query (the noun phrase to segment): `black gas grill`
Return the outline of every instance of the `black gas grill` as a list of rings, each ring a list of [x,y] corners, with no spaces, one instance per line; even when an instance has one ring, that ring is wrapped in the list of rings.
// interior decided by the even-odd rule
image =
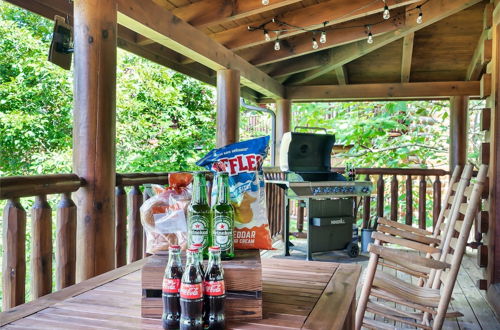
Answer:
[[[312,260],[312,253],[346,249],[350,256],[357,256],[359,252],[357,238],[353,238],[353,227],[355,211],[355,197],[369,195],[372,189],[372,183],[364,181],[347,181],[343,175],[331,171],[331,154],[335,140],[334,135],[307,133],[289,132],[283,135],[280,151],[280,166],[287,176],[285,181],[268,181],[277,184],[286,190],[285,217],[284,225],[285,249],[285,255],[288,256],[290,247],[289,236],[289,199],[299,200],[302,206],[306,207],[308,211],[307,260]]]

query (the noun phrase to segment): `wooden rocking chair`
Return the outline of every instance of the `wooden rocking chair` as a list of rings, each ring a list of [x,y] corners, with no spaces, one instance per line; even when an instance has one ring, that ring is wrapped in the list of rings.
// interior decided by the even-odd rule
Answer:
[[[369,246],[370,259],[365,280],[356,313],[356,329],[363,327],[375,329],[387,329],[392,327],[386,323],[366,318],[364,313],[369,312],[391,321],[424,329],[440,329],[443,324],[445,317],[457,317],[456,313],[446,314],[447,310],[468,239],[470,231],[481,197],[487,173],[487,165],[482,165],[480,169],[474,186],[465,187],[463,182],[457,185],[454,201],[448,212],[443,213],[445,219],[447,214],[451,215],[448,223],[441,224],[442,233],[438,248],[434,246],[437,242],[424,243],[408,244],[412,240],[400,238],[396,244],[403,242],[407,248],[427,253],[426,258],[396,249],[381,246],[382,242],[387,242],[386,237],[377,236],[375,243]],[[422,278],[427,278],[425,287],[418,286],[391,275],[377,268],[380,258],[397,265],[400,270],[408,270],[408,274]],[[415,310],[414,312],[400,309],[373,301],[370,297],[375,297],[380,300],[395,303],[395,306],[404,306]],[[463,194],[468,198],[468,202],[463,203]],[[453,237],[456,230],[460,233],[458,238]],[[463,220],[458,220],[458,214],[465,216]],[[432,327],[429,323],[433,318]]]

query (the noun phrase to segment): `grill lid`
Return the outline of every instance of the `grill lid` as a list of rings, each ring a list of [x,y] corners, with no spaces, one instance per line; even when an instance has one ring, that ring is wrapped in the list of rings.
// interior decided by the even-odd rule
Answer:
[[[283,135],[280,150],[280,167],[282,171],[309,172],[328,172],[331,168],[331,154],[335,140],[335,136],[328,134],[301,133],[295,132],[288,132]]]

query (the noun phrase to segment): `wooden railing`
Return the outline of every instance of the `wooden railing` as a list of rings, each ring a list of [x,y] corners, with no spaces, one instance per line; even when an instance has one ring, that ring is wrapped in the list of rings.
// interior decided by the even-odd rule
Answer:
[[[374,189],[371,196],[363,197],[360,204],[358,216],[362,219],[362,228],[366,228],[372,216],[384,216],[395,221],[401,221],[411,225],[416,222],[419,228],[426,228],[426,219],[432,216],[434,225],[441,209],[442,177],[448,175],[447,171],[439,169],[415,169],[407,168],[403,169],[377,168],[356,168],[358,179],[373,181]],[[267,184],[267,202],[271,233],[274,238],[281,233],[284,213],[282,213],[284,202],[284,196],[283,191],[273,184]],[[292,217],[296,218],[298,231],[302,233],[304,218],[307,210],[299,206],[297,202],[290,201],[290,212]],[[270,169],[265,175],[267,179],[284,178],[284,174],[275,169]],[[405,194],[404,211],[400,205],[399,196]],[[429,196],[432,201],[432,210],[427,209],[427,200]],[[344,168],[333,168],[332,171],[344,173]],[[417,207],[414,211],[414,203],[417,202]],[[415,217],[415,210],[418,215]]]
[[[86,184],[76,174],[24,177],[8,177],[0,179],[0,199],[7,200],[3,215],[3,284],[3,310],[25,303],[26,261],[26,212],[20,200],[27,197],[35,197],[31,212],[31,296],[34,300],[52,291],[53,265],[53,255],[55,262],[55,288],[59,290],[75,283],[76,263],[76,232],[77,223],[76,206],[70,195]],[[398,194],[402,191],[412,192],[406,196],[406,223],[413,223],[413,191],[418,187],[418,222],[420,227],[425,226],[426,196],[429,178],[435,177],[432,187],[434,219],[440,210],[441,176],[448,174],[441,170],[399,169],[361,169],[357,169],[359,175],[368,175],[370,180],[377,180],[376,201],[371,201],[369,197],[364,198],[362,219],[365,226],[372,213],[370,205],[375,204],[375,215],[385,215],[384,210],[387,202],[390,206],[390,218],[396,220],[398,213]],[[119,267],[143,257],[145,240],[140,218],[139,206],[150,197],[141,187],[145,184],[166,184],[168,180],[168,173],[135,173],[131,174],[117,174],[115,200],[116,227],[115,266]],[[273,184],[266,184],[266,195],[270,230],[273,237],[278,239],[282,231],[285,205],[284,191]],[[55,213],[55,250],[52,237],[53,213],[46,196],[60,194]],[[284,174],[276,169],[265,169],[266,179],[284,179]],[[295,204],[291,203],[292,212],[297,214],[298,222],[297,227],[301,231],[300,215],[305,213],[300,208],[293,210]],[[387,178],[391,178],[390,195],[384,195]]]

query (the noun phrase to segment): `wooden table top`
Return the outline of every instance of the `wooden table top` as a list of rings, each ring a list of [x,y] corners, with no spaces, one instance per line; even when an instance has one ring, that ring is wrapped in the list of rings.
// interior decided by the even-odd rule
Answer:
[[[264,319],[250,322],[229,322],[228,329],[333,329],[352,328],[356,286],[362,268],[358,265],[323,262],[310,262],[286,259],[262,258],[263,274],[263,307]],[[145,260],[141,260],[101,275],[4,312],[0,316],[0,324],[7,329],[33,328],[42,329],[161,329],[160,319],[149,319],[141,318],[141,305],[140,270]]]

